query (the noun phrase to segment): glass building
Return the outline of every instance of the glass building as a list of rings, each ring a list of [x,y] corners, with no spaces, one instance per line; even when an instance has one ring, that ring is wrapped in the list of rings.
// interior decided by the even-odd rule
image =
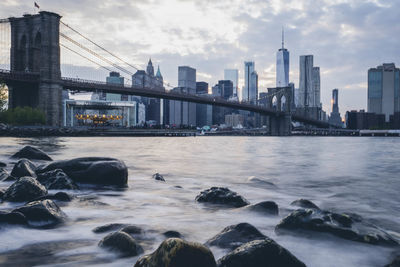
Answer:
[[[233,85],[233,95],[239,96],[238,95],[238,70],[236,69],[225,69],[224,72],[224,80],[228,80],[232,81]]]
[[[278,51],[276,55],[276,87],[285,87],[289,85],[289,51],[285,48],[284,47],[284,33],[282,30],[282,48],[278,50]]]
[[[368,70],[368,112],[373,113],[380,114],[384,114],[386,122],[389,122],[390,116],[396,112],[400,112],[400,69],[395,67],[394,63],[384,64],[376,68],[372,68]]]
[[[245,84],[243,88],[242,95],[242,101],[249,102],[255,102],[257,101],[258,91],[258,75],[256,71],[255,73],[255,63],[253,62],[244,62],[245,72],[244,70],[245,78]]]

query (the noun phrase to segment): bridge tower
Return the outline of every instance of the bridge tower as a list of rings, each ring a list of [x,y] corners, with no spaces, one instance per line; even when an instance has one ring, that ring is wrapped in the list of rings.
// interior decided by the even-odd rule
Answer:
[[[278,87],[276,88],[268,88],[268,93],[267,106],[274,109],[281,114],[273,115],[269,116],[269,128],[271,135],[282,136],[291,135],[291,110],[292,96],[291,87]]]
[[[26,14],[22,17],[18,18],[9,18],[11,29],[11,54],[10,58],[11,68],[11,72],[18,72],[37,73],[39,76],[39,83],[17,83],[9,85],[9,106],[12,108],[19,106],[28,106],[38,108],[44,112],[46,116],[46,124],[53,126],[60,126],[62,119],[62,93],[60,63],[60,49],[59,34],[60,16],[55,13],[42,11],[38,14],[32,15]]]

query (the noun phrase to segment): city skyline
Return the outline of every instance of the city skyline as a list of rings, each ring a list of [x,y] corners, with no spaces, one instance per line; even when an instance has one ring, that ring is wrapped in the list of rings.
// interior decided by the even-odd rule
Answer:
[[[229,68],[239,69],[239,88],[243,85],[242,65],[244,61],[251,60],[256,62],[260,82],[259,91],[264,93],[267,87],[273,87],[275,83],[275,54],[281,43],[281,26],[285,27],[285,46],[291,51],[290,66],[290,80],[298,89],[299,81],[298,65],[300,55],[311,54],[315,56],[315,65],[321,66],[321,101],[325,110],[329,112],[331,90],[338,87],[341,91],[340,110],[367,109],[367,71],[370,67],[393,62],[398,65],[400,56],[395,50],[398,44],[396,37],[399,28],[386,26],[394,22],[399,12],[399,3],[392,1],[333,1],[324,1],[316,10],[310,1],[299,1],[295,2],[258,1],[242,4],[238,1],[207,3],[192,1],[165,3],[150,1],[139,3],[127,3],[116,1],[104,1],[98,6],[92,1],[82,1],[77,9],[77,4],[65,1],[54,3],[48,0],[39,2],[42,9],[58,12],[63,16],[63,20],[72,25],[86,25],[84,32],[88,34],[95,40],[123,55],[128,55],[127,60],[145,69],[148,58],[153,57],[155,65],[160,65],[166,82],[177,85],[177,66],[188,65],[197,69],[197,81],[203,80],[213,85],[223,78],[224,69]],[[7,0],[2,4],[1,17],[19,16],[24,12],[32,13],[33,9],[31,2]],[[97,27],[99,14],[108,17],[102,22],[104,27]],[[385,49],[381,48],[382,39],[385,39]],[[169,23],[165,23],[166,17],[170,18]],[[316,22],[310,24],[310,19]]]

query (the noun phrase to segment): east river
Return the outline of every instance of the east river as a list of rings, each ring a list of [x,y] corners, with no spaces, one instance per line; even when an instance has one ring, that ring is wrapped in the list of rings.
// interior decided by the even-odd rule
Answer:
[[[394,248],[367,244],[346,240],[327,234],[312,233],[308,235],[277,235],[274,230],[279,221],[295,209],[290,203],[299,198],[309,199],[322,209],[342,213],[355,213],[400,240],[400,138],[357,137],[159,137],[124,138],[120,137],[64,138],[0,138],[0,161],[7,163],[6,169],[10,172],[16,160],[9,157],[25,145],[36,146],[50,155],[54,160],[69,159],[88,156],[113,157],[124,161],[129,171],[128,188],[123,190],[88,188],[68,192],[76,197],[72,202],[59,205],[69,218],[66,223],[54,229],[33,229],[16,226],[0,226],[0,265],[47,265],[62,264],[79,266],[92,264],[108,266],[133,266],[138,257],[119,258],[113,253],[98,247],[97,243],[106,235],[92,232],[93,228],[109,223],[124,223],[137,225],[145,230],[145,239],[142,243],[146,254],[154,251],[165,238],[161,233],[170,230],[180,231],[185,240],[203,243],[229,225],[248,222],[291,252],[308,266],[385,266],[393,257]],[[195,198],[199,192],[213,186],[227,187],[238,193],[252,203],[268,200],[275,201],[279,207],[279,216],[267,216],[242,209],[216,208],[196,202]],[[10,210],[22,203],[2,202],[0,210]],[[216,259],[226,254],[226,250],[210,247]],[[155,181],[152,176],[156,172],[161,173],[167,182]],[[6,189],[12,182],[0,182],[0,188]]]

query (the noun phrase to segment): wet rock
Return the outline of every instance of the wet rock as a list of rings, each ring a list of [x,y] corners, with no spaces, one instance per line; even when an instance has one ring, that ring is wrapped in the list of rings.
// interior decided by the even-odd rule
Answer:
[[[7,166],[7,164],[3,162],[0,162],[0,168],[3,168]]]
[[[347,214],[340,214],[327,211],[312,209],[300,209],[291,213],[286,217],[276,226],[275,230],[278,234],[287,233],[288,231],[303,230],[328,233],[345,239],[365,243],[379,245],[386,245],[390,246],[398,244],[395,239],[385,232],[374,225],[365,221],[361,220],[359,216],[354,216]]]
[[[182,236],[178,231],[174,231],[170,230],[171,231],[167,231],[163,233],[164,236],[168,238],[182,238]]]
[[[9,174],[7,171],[1,168],[0,169],[0,181],[3,181],[8,179],[10,175]]]
[[[37,180],[49,190],[57,190],[55,189],[64,190],[75,190],[79,188],[74,181],[73,181],[60,169],[56,169],[47,172],[41,173],[37,175]]]
[[[166,182],[165,181],[164,177],[160,174],[159,173],[155,173],[154,175],[153,173],[153,179],[160,181]]]
[[[111,223],[113,224],[108,224],[101,226],[99,226],[93,229],[92,231],[95,233],[103,233],[111,231],[119,230],[123,228],[127,224],[115,223]]]
[[[0,223],[16,224],[21,225],[25,225],[27,224],[27,220],[25,216],[22,213],[18,212],[6,212],[0,211]]]
[[[213,187],[211,188],[203,191],[197,196],[196,197],[196,201],[201,202],[203,202],[215,204],[221,204],[233,207],[242,207],[248,205],[249,203],[247,200],[235,192],[232,191],[227,188],[219,187]]]
[[[143,229],[140,228],[140,227],[133,225],[128,225],[124,227],[119,231],[121,231],[131,235],[141,234],[143,233]]]
[[[36,177],[35,170],[36,170],[36,166],[30,160],[26,159],[21,159],[15,164],[10,175],[16,178],[24,177],[25,176]]]
[[[141,257],[136,263],[133,267],[156,267],[160,266],[167,267],[216,267],[216,263],[213,255],[211,251],[206,247],[201,244],[197,243],[188,242],[178,238],[170,238],[163,241],[156,251],[151,254]]]
[[[289,205],[297,206],[308,209],[315,209],[319,210],[320,208],[312,202],[310,200],[304,199],[299,199],[294,201]]]
[[[122,187],[127,186],[128,171],[126,165],[121,161],[116,159],[110,158],[88,157],[86,158],[79,158],[71,160],[57,161],[41,167],[37,171],[38,174],[44,173],[53,170],[60,169],[70,177],[74,182],[101,185],[112,185]]]
[[[267,238],[264,239],[251,241],[242,245],[223,257],[218,261],[218,267],[246,267],[248,266],[255,267],[307,267],[304,263],[298,260],[294,255],[271,239]]]
[[[259,203],[247,206],[245,208],[249,210],[254,211],[268,215],[277,215],[279,214],[279,210],[278,206],[275,202],[271,201],[264,201]]]
[[[385,267],[400,267],[400,255],[398,255],[391,263],[384,266]]]
[[[266,237],[255,227],[248,223],[242,223],[233,225],[226,227],[218,234],[206,242],[206,246],[216,246],[221,248],[234,249],[238,247],[247,242],[255,240],[262,239]]]
[[[19,212],[23,214],[27,219],[30,226],[39,227],[50,227],[55,226],[65,221],[67,217],[65,213],[61,211],[61,209],[51,200],[42,200],[40,201],[34,201],[27,204],[22,207],[13,210],[13,212]]]
[[[31,146],[26,146],[23,148],[18,152],[13,155],[12,158],[24,158],[32,160],[41,160],[52,161],[52,160],[46,153],[39,149]]]
[[[48,190],[35,179],[31,177],[22,177],[12,184],[5,192],[3,196],[3,200],[17,202],[29,201],[46,195]]]
[[[43,200],[47,199],[61,201],[68,202],[72,201],[73,198],[68,194],[64,192],[59,192],[55,194],[49,194],[45,196],[32,200],[34,201]]]
[[[128,234],[124,232],[118,231],[119,232],[115,232],[111,233],[105,237],[100,241],[98,245],[101,247],[106,248],[110,250],[118,252],[122,257],[126,257],[135,256],[140,254],[144,252],[141,246]]]

